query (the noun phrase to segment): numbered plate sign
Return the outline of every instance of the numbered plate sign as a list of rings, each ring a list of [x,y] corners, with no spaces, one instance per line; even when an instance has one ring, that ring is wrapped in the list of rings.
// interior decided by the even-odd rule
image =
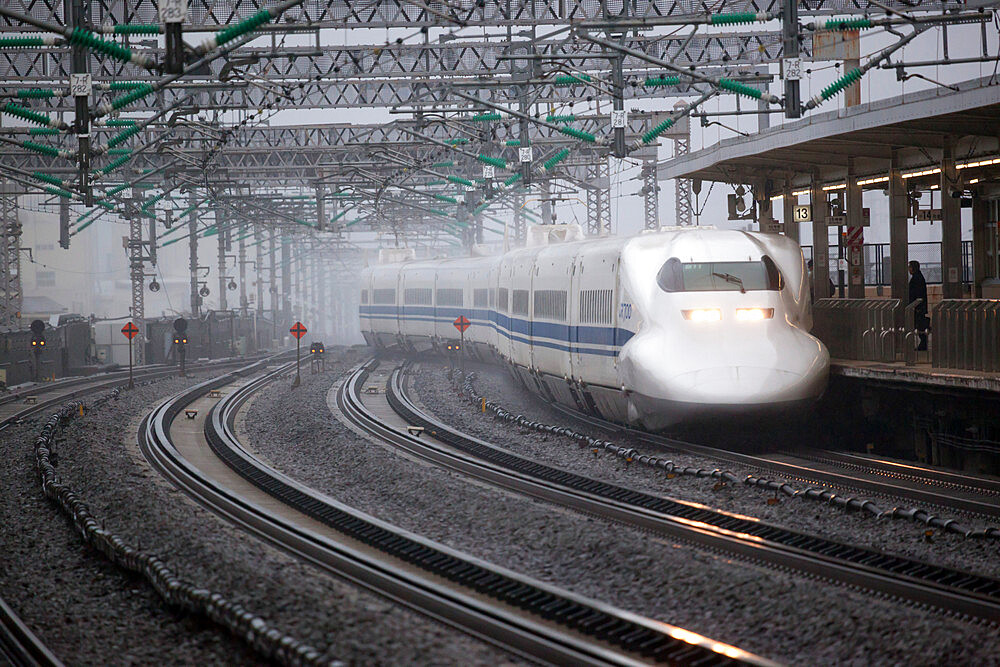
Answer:
[[[187,11],[188,0],[160,0],[159,5],[159,15],[161,23],[183,23],[186,17]]]
[[[529,145],[529,147],[522,147],[518,149],[519,155],[519,161],[522,163],[528,163],[532,162],[532,149]]]
[[[621,110],[613,110],[611,113],[611,120],[612,128],[618,129],[619,128],[625,128],[627,125],[627,111]]]
[[[810,203],[805,205],[794,205],[793,218],[794,222],[812,222],[812,207]]]

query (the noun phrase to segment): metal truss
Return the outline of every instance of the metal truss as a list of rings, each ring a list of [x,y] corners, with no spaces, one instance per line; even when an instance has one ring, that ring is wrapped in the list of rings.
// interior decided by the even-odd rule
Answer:
[[[422,4],[400,0],[307,0],[300,7],[287,13],[272,30],[290,30],[362,27],[372,28],[477,25],[502,27],[562,24],[609,17],[609,5],[599,0],[569,0],[557,3],[522,0],[488,0],[480,5],[474,0],[452,0],[446,3],[433,3],[439,13],[428,12]],[[191,30],[212,30],[245,19],[271,4],[264,0],[191,0],[187,28]],[[91,5],[94,24],[155,23],[159,19],[156,0],[98,0]],[[652,19],[666,17],[702,16],[706,13],[705,3],[700,0],[637,0],[629,5],[629,17]],[[871,8],[865,0],[801,0],[799,15],[861,12]],[[17,10],[40,18],[64,21],[63,0],[4,0]],[[721,0],[710,5],[712,13],[749,12],[779,12],[782,8],[782,0]],[[935,9],[964,8],[978,3],[970,0],[966,2],[934,3]],[[889,0],[880,4],[911,9],[911,3]]]
[[[661,225],[659,217],[659,188],[656,173],[656,162],[652,160],[643,163],[641,175],[643,183],[641,191],[644,199],[644,229],[651,230],[658,229]]]
[[[8,183],[0,182],[0,328],[7,330],[18,329],[23,303],[20,256],[22,228],[18,218],[17,192]]]
[[[586,190],[587,227],[586,232],[588,236],[607,236],[611,234],[610,173],[608,162],[606,159],[587,168],[588,175],[587,182],[589,186]]]
[[[675,205],[676,217],[675,224],[681,226],[690,226],[693,221],[693,209],[691,199],[691,180],[677,178],[675,182]],[[674,157],[678,158],[689,153],[690,142],[689,137],[675,137],[674,142]]]

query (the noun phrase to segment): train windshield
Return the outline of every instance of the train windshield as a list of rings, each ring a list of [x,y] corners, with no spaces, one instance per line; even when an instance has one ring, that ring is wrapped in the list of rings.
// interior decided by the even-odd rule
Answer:
[[[661,268],[657,276],[657,281],[662,290],[669,292],[718,291],[742,291],[780,290],[783,286],[782,278],[775,263],[765,255],[760,261],[730,262],[696,262],[684,263],[675,257],[668,260]]]

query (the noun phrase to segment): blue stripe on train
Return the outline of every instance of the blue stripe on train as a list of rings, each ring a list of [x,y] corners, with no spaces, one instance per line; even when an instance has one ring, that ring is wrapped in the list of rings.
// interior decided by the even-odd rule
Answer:
[[[605,350],[580,347],[580,344],[622,346],[635,334],[630,330],[612,327],[586,326],[575,326],[515,318],[489,309],[467,309],[456,307],[411,306],[363,306],[359,307],[359,314],[370,319],[419,321],[433,323],[449,324],[460,315],[465,315],[475,323],[490,326],[503,336],[517,342],[564,351],[615,357],[619,350]],[[551,340],[538,340],[544,337]]]

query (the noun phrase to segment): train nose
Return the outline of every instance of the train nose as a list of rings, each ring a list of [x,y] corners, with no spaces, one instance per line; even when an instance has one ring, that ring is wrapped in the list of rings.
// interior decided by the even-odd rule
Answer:
[[[674,376],[669,382],[668,392],[680,396],[686,401],[713,404],[736,405],[786,400],[810,394],[808,378],[804,373],[770,367],[758,367],[746,365],[732,365],[697,369]]]

